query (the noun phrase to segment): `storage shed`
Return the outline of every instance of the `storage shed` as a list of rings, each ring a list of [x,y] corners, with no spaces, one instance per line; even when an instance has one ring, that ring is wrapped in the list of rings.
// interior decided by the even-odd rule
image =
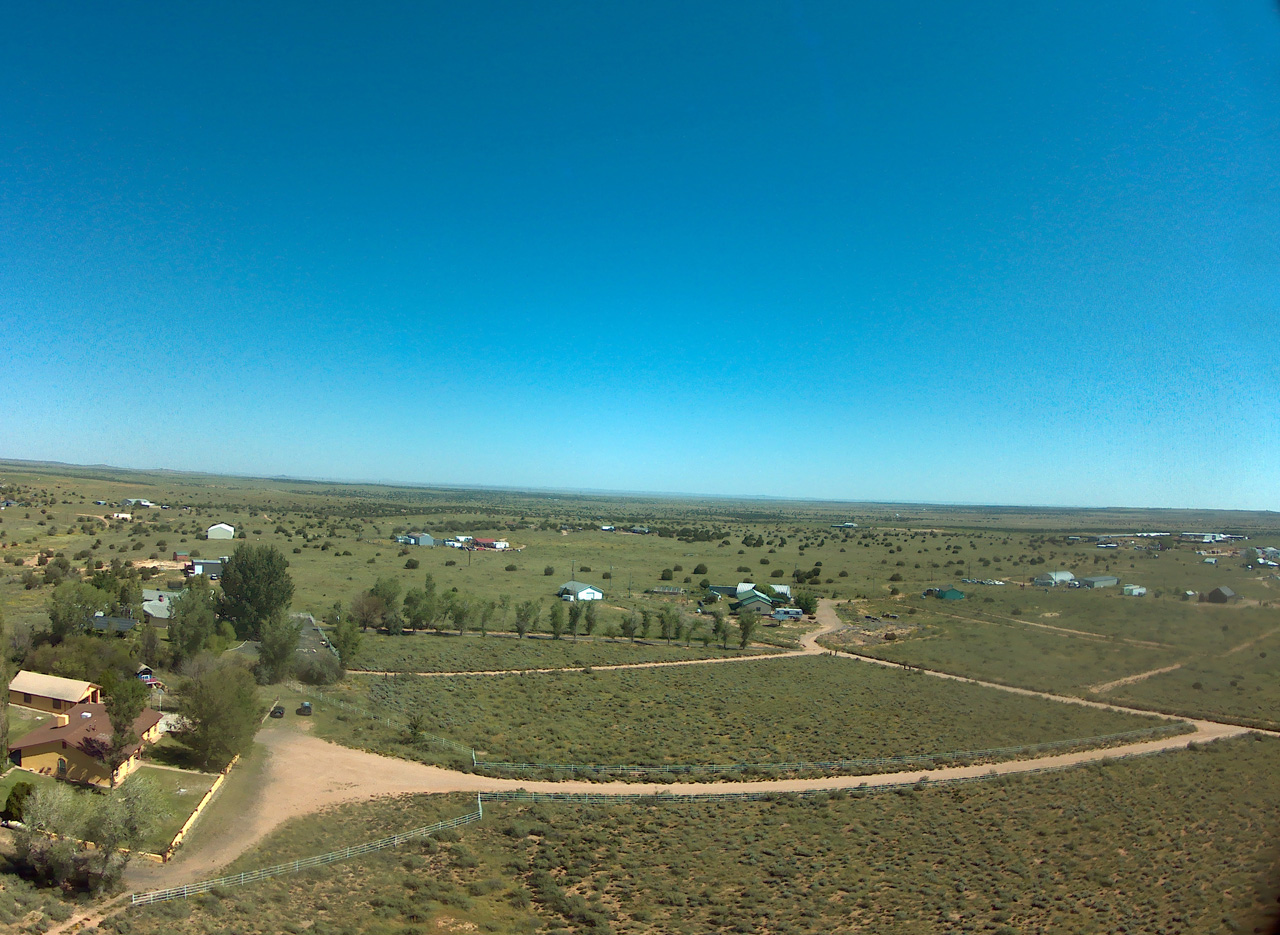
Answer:
[[[1081,586],[1088,588],[1101,588],[1119,585],[1119,580],[1117,577],[1108,575],[1101,576],[1092,576],[1081,579]]]
[[[1239,598],[1234,590],[1226,586],[1220,586],[1207,593],[1200,595],[1200,600],[1204,602],[1222,604],[1228,603]]]

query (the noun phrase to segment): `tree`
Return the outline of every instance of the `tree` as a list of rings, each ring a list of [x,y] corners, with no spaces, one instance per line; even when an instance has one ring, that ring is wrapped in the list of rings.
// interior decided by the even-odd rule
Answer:
[[[278,549],[270,545],[256,546],[240,544],[223,568],[222,579],[222,594],[219,604],[220,616],[232,622],[238,637],[242,639],[258,640],[262,638],[264,624],[284,615],[293,595],[294,585],[287,571],[288,563]]]
[[[139,743],[140,738],[134,729],[134,724],[141,714],[147,701],[148,689],[139,679],[122,677],[111,672],[111,677],[104,682],[104,704],[112,729],[112,735],[104,754],[113,787],[115,782],[115,773],[128,759],[133,747]]]
[[[712,631],[714,637],[721,640],[723,649],[727,649],[727,639],[729,630],[726,615],[722,608],[717,607],[712,609],[711,614],[713,618],[713,624]]]
[[[99,612],[105,612],[110,608],[112,601],[110,594],[87,583],[78,581],[66,581],[55,588],[46,606],[49,617],[52,642],[58,643],[73,633],[88,631],[90,617]]]
[[[148,620],[143,626],[139,641],[139,649],[143,659],[154,664],[160,662],[162,649],[157,629]]]
[[[796,605],[807,615],[811,615],[816,614],[818,607],[818,597],[810,592],[799,592],[795,598]]]
[[[635,612],[633,611],[624,615],[621,624],[621,628],[623,635],[633,643],[639,626],[639,620]]]
[[[381,599],[388,611],[395,611],[398,607],[402,588],[401,583],[398,579],[391,577],[384,577],[377,580],[374,586],[370,589],[370,593]]]
[[[758,621],[758,614],[754,608],[747,607],[740,610],[738,618],[738,625],[740,633],[740,649],[745,649],[750,642]]]
[[[549,565],[544,567],[544,576],[550,576],[554,575],[554,567]]]
[[[586,635],[591,636],[594,632],[598,622],[596,606],[596,602],[586,602],[584,627]]]
[[[216,617],[217,599],[213,589],[203,582],[203,576],[198,576],[194,581],[200,582],[189,586],[187,592],[173,602],[170,610],[169,641],[177,661],[181,663],[193,658],[201,652],[207,649],[217,630],[217,621]]]
[[[302,627],[300,619],[278,615],[263,623],[261,629],[258,670],[264,682],[273,684],[288,677],[297,650]]]
[[[564,632],[566,625],[566,617],[564,609],[564,605],[562,601],[556,601],[552,607],[549,616],[549,626],[554,640],[559,640]]]
[[[386,607],[382,599],[369,591],[363,591],[352,600],[350,610],[350,617],[363,631],[372,626],[375,630],[381,626]]]
[[[332,634],[331,641],[338,653],[340,661],[344,668],[351,665],[358,651],[361,640],[361,634],[356,619],[351,615],[345,615],[339,621]]]
[[[476,607],[468,600],[458,600],[452,603],[451,616],[459,636],[464,635],[475,615]]]
[[[435,595],[422,588],[413,588],[406,593],[403,602],[404,612],[411,629],[417,631],[427,627],[434,615]]]
[[[84,826],[84,840],[96,846],[91,850],[86,849],[84,859],[91,889],[108,889],[121,877],[134,851],[140,847],[166,817],[159,790],[150,777],[138,776],[95,804],[88,812]]]
[[[693,575],[704,575],[708,574],[708,569],[707,565],[703,563],[698,563],[693,570]]]
[[[71,882],[76,872],[90,797],[82,795],[61,782],[37,788],[24,805],[24,825],[14,836],[15,849],[18,862],[30,868],[38,879],[53,883]]]
[[[640,633],[641,639],[648,639],[652,622],[652,613],[647,609],[642,609],[641,614]]]
[[[576,642],[582,619],[583,613],[583,606],[581,601],[575,601],[571,603],[569,610],[569,623],[568,630],[574,641]]]
[[[539,618],[541,613],[541,606],[533,600],[526,600],[515,607],[515,626],[519,637],[523,638],[530,632],[536,632]]]
[[[225,765],[232,757],[248,748],[258,725],[259,712],[256,685],[250,671],[239,660],[221,660],[205,667],[182,688],[180,711],[190,726],[179,737],[193,752],[203,767]]]
[[[479,627],[481,636],[486,638],[489,624],[493,617],[497,609],[497,604],[492,601],[487,601],[482,605],[479,617]]]
[[[666,640],[669,646],[673,639],[678,639],[680,635],[681,621],[681,615],[678,609],[673,605],[667,605],[662,609],[660,617],[660,629],[661,637]]]

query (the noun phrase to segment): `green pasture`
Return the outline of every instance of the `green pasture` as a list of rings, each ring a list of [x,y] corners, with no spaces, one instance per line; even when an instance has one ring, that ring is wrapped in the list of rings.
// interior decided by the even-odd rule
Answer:
[[[1272,931],[1279,916],[1273,887],[1280,865],[1273,843],[1280,835],[1274,803],[1280,795],[1280,742],[1241,738],[1174,753],[1037,776],[1018,776],[954,787],[905,789],[881,794],[839,793],[751,802],[485,803],[485,821],[428,840],[244,887],[121,913],[101,926],[107,932],[265,935],[298,927],[322,935],[341,932],[359,918],[358,932],[376,935],[422,930],[553,931],[644,933],[737,931],[819,933],[861,930],[903,935],[941,931],[1093,933],[1226,932]],[[473,797],[410,796],[353,805],[290,821],[230,869],[251,870],[403,831],[474,809]]]
[[[918,755],[942,754],[1091,737],[1158,725],[1154,719],[1008,695],[997,690],[829,657],[803,657],[690,667],[445,678],[350,676],[337,696],[370,711],[397,715],[420,714],[424,731],[465,744],[486,760],[595,766],[636,766],[769,764]],[[325,707],[321,698],[315,727],[323,736],[348,744],[394,754],[428,758],[441,755],[433,749],[409,743],[405,731]]]
[[[158,792],[157,810],[159,817],[158,826],[143,846],[145,850],[160,854],[170,843],[214,781],[215,775],[192,772],[181,772],[144,765],[131,774],[124,782],[129,783],[143,778],[154,785]]]

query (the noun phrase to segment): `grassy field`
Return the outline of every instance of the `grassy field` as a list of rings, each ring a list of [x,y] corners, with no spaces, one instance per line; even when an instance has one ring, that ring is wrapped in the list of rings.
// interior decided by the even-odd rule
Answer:
[[[8,705],[9,735],[11,740],[17,740],[27,733],[49,722],[53,715],[16,705]]]
[[[1104,692],[1105,699],[1194,716],[1221,718],[1260,727],[1280,727],[1280,615],[1272,608],[1232,605],[1223,606],[1173,602],[1167,606],[1145,605],[1162,612],[1164,623],[1155,633],[1145,617],[1130,627],[1112,609],[1091,619],[1063,624],[1061,616],[1007,616],[968,608],[945,614],[933,606],[894,622],[895,638],[887,642],[877,626],[863,622],[855,607],[839,609],[857,627],[823,639],[823,645],[1002,683],[1088,697],[1098,697],[1091,689],[1122,678],[1175,665],[1180,669]]]
[[[340,696],[374,711],[421,713],[426,731],[466,744],[487,760],[586,765],[772,764],[968,751],[1096,736],[1154,726],[1152,719],[1013,696],[989,689],[824,656],[714,666],[449,678],[395,677],[351,677]],[[319,704],[316,725],[319,734],[342,743],[396,754],[429,758],[441,755],[436,749],[406,745],[405,732]]]
[[[652,640],[633,643],[609,638],[552,639],[544,636],[519,639],[507,635],[437,634],[423,632],[413,635],[395,636],[367,633],[362,638],[359,654],[351,667],[357,670],[411,672],[450,672],[545,668],[579,668],[590,666],[712,658],[755,654],[763,651],[752,647],[744,652],[731,645],[727,652],[714,643],[705,647],[699,642],[689,647]]]
[[[781,796],[767,802],[625,803],[603,805],[486,803],[485,820],[438,841],[410,844],[353,861],[203,897],[122,913],[101,927],[123,933],[313,932],[317,935],[433,931],[677,933],[716,932],[779,933],[925,932],[1062,933],[1270,932],[1277,921],[1280,827],[1273,804],[1280,795],[1280,742],[1241,738],[1188,751],[1040,776],[1021,776],[951,788],[913,789],[875,795],[834,794],[804,799]],[[350,806],[289,823],[231,869],[247,870],[381,836],[468,811],[474,800],[414,797]]]

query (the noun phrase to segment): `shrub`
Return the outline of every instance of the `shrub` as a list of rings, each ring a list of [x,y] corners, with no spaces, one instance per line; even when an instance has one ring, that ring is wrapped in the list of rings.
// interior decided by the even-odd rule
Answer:
[[[545,566],[543,574],[546,576],[550,576],[554,575],[554,567],[549,565]]]
[[[505,566],[505,570],[509,572],[513,572],[517,570],[517,566],[514,564],[509,564]]]
[[[455,566],[457,564],[455,560],[450,559],[445,561],[445,567],[451,566]]]
[[[693,570],[693,574],[698,575],[706,575],[708,572],[708,567],[703,563],[699,563]]]
[[[677,564],[673,566],[672,570],[676,572],[684,571],[682,565]]]
[[[592,567],[583,565],[578,568],[578,572],[584,573],[588,573],[592,571]]]
[[[602,578],[607,580],[612,578],[611,572],[606,571],[602,573]]]
[[[841,570],[838,575],[838,577],[848,577],[848,573],[847,570]]]
[[[669,568],[667,569],[663,569],[660,575],[660,579],[666,581],[673,580],[673,570]]]
[[[406,560],[404,567],[411,570],[419,568],[419,560],[415,558],[410,558]]]
[[[889,577],[889,581],[894,582],[898,582],[903,581],[903,576],[899,573],[895,573]]]
[[[329,651],[322,652],[298,654],[295,660],[294,672],[297,678],[305,684],[314,685],[328,685],[337,682],[344,674],[339,660]]]
[[[748,566],[738,566],[736,570],[740,573],[749,573],[752,569]]]

